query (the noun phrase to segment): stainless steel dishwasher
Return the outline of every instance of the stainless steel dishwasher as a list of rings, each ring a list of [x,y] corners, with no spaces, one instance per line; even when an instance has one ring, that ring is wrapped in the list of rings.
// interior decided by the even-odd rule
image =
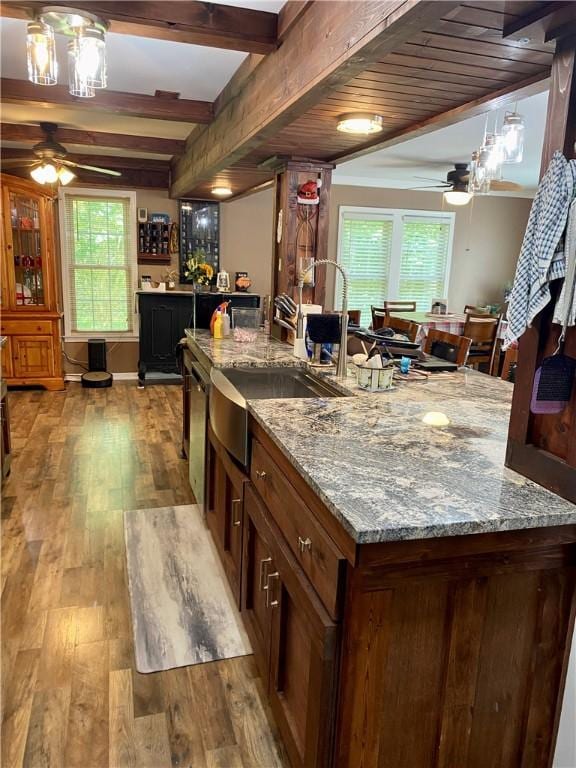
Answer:
[[[189,468],[189,481],[197,503],[203,507],[204,502],[206,451],[206,431],[208,415],[208,402],[210,379],[210,373],[195,360],[191,363],[190,372],[191,377],[190,384],[189,409],[190,417]]]

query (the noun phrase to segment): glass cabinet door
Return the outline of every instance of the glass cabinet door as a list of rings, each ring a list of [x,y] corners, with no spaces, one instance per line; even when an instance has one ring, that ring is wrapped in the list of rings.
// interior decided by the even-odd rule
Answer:
[[[180,200],[180,221],[181,281],[185,282],[184,269],[184,262],[192,256],[197,256],[212,266],[214,272],[213,285],[219,270],[219,203],[214,201],[192,201]]]
[[[15,290],[14,303],[16,307],[45,305],[44,284],[44,267],[42,261],[40,207],[42,199],[22,193],[11,191],[9,195],[10,214],[12,238],[12,255],[14,262]]]

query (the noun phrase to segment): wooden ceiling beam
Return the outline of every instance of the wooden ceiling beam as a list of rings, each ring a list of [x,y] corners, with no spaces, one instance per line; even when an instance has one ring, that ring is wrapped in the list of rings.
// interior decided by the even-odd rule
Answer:
[[[576,4],[572,2],[551,0],[529,14],[519,17],[504,25],[503,32],[504,41],[508,38],[514,39],[529,38],[532,43],[544,43],[576,34]]]
[[[55,138],[62,144],[84,145],[95,147],[123,149],[149,153],[164,154],[172,156],[179,154],[183,151],[185,144],[184,140],[99,132],[59,127]],[[0,136],[3,141],[23,142],[33,144],[45,140],[45,134],[38,125],[3,123],[0,126]]]
[[[375,151],[391,147],[409,140],[458,123],[491,110],[499,109],[516,101],[527,98],[547,90],[549,85],[549,76],[545,74],[538,74],[518,83],[507,85],[503,88],[440,113],[424,120],[415,122],[401,129],[370,141],[360,146],[339,154],[331,158],[337,164],[358,158],[371,153]]]
[[[26,80],[2,78],[0,82],[2,101],[6,103],[49,104],[57,104],[63,106],[80,106],[85,109],[135,117],[194,123],[209,123],[213,115],[213,108],[210,102],[182,99],[167,99],[162,97],[108,90],[100,90],[94,98],[81,98],[70,95],[67,86],[55,85],[49,87],[36,85]]]
[[[118,155],[105,155],[83,154],[71,152],[66,155],[66,159],[73,162],[111,169],[121,171],[124,169],[143,171],[165,171],[170,169],[170,161],[145,158],[129,158]],[[35,156],[30,149],[3,147],[1,151],[2,160],[13,159],[34,160]]]
[[[304,113],[337,87],[368,68],[370,63],[378,60],[457,6],[459,3],[440,0],[394,0],[384,3],[379,0],[350,0],[345,3],[314,2],[299,17],[288,31],[280,47],[261,61],[248,78],[237,96],[224,105],[209,127],[189,139],[185,154],[173,165],[172,197],[184,197],[201,182],[243,157]]]
[[[170,0],[158,0],[143,2],[136,0],[121,2],[114,0],[97,0],[85,2],[81,0],[63,0],[56,5],[82,9],[100,16],[110,22],[110,32],[254,53],[266,54],[277,48],[277,34],[278,18],[277,14],[245,8],[191,0],[185,2]],[[26,1],[2,2],[2,15],[24,18],[47,2]]]

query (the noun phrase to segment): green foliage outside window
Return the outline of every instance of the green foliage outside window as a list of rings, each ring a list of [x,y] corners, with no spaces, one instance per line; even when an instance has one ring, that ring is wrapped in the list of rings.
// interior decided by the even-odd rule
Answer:
[[[82,199],[72,199],[71,214],[71,224],[73,253],[70,266],[75,318],[74,327],[77,332],[101,332],[110,331],[125,332],[131,330],[131,268],[128,251],[128,206],[124,200]]]

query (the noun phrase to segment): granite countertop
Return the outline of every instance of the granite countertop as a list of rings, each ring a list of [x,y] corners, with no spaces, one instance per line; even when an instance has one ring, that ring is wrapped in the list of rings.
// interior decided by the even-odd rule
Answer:
[[[267,337],[260,333],[256,342],[252,344],[236,342],[231,335],[223,339],[213,339],[208,330],[201,330],[185,329],[188,345],[192,345],[206,357],[211,365],[217,368],[240,367],[299,366],[301,362],[293,356],[291,346],[271,338]]]
[[[366,543],[439,537],[571,524],[576,524],[576,506],[504,466],[512,384],[467,369],[454,374],[433,376],[424,382],[401,383],[396,389],[384,392],[329,399],[248,400],[248,410],[357,543]],[[195,343],[216,366],[297,364],[289,347],[278,342],[264,340],[238,353],[239,345],[230,340],[210,340],[207,332],[197,332]],[[443,414],[450,422],[445,426],[430,426],[421,419],[430,412]],[[353,379],[345,383],[353,394]]]

